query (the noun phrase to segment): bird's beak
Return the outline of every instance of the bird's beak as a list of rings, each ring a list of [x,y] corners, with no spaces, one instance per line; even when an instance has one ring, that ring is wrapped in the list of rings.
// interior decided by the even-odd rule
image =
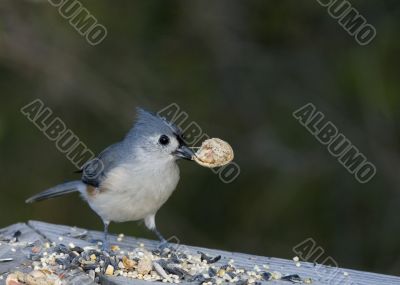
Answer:
[[[179,158],[185,159],[188,160],[192,160],[195,154],[192,149],[185,145],[180,145],[179,147],[173,154]]]

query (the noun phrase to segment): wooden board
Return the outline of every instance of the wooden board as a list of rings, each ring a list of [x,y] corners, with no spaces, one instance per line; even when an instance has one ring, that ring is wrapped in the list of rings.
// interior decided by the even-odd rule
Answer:
[[[43,243],[45,239],[32,229],[25,224],[19,223],[8,227],[4,229],[0,230],[0,259],[12,258],[13,260],[10,262],[0,262],[0,276],[12,270],[26,271],[29,270],[23,263],[26,262],[26,254],[19,245],[30,242],[39,241]],[[21,235],[18,242],[11,244],[3,241],[3,239],[11,239],[17,231],[21,231]]]
[[[32,271],[31,262],[28,258],[28,256],[31,252],[30,248],[25,245],[33,243],[42,245],[47,242],[52,242],[46,236],[27,224],[19,223],[0,230],[0,260],[6,258],[12,258],[12,262],[0,262],[0,277],[1,275],[0,283],[1,285],[5,284],[7,273],[18,271],[27,273]],[[75,271],[68,275],[68,284],[93,285],[95,284],[86,274],[80,271]],[[3,241],[14,237],[13,235],[17,232],[21,232],[18,241],[5,242]]]
[[[314,281],[311,283],[316,285],[325,284],[331,284],[390,285],[400,285],[400,277],[391,276],[346,269],[334,268],[323,266],[316,266],[311,263],[301,262],[301,266],[297,267],[295,263],[291,260],[258,256],[189,246],[183,246],[187,250],[195,253],[199,250],[211,256],[221,255],[222,257],[218,264],[226,264],[229,260],[233,259],[236,266],[249,270],[254,268],[255,264],[262,268],[264,264],[269,266],[269,271],[278,271],[285,275],[297,274],[304,278],[310,278]],[[67,226],[50,224],[36,221],[31,221],[26,224],[17,224],[0,231],[0,237],[3,233],[10,234],[20,229],[23,233],[20,240],[21,241],[31,242],[37,240],[61,243],[59,238],[62,237],[62,243],[67,244],[71,242],[80,247],[91,245],[94,240],[101,240],[102,236],[101,232],[93,231]],[[110,235],[110,244],[117,245],[124,251],[129,251],[143,243],[146,248],[150,250],[155,249],[159,245],[158,241],[129,237],[125,237],[122,241],[118,241],[116,235]],[[0,264],[0,274],[12,270],[27,260],[23,255],[8,251],[2,251],[0,246],[0,258],[12,256],[14,260],[13,262]],[[151,282],[120,277],[104,277],[101,281],[102,284],[124,284],[128,285],[139,284],[148,285]],[[77,278],[81,278],[81,281],[74,284],[94,284],[84,273],[80,273]],[[282,281],[269,281],[262,284],[290,285],[292,282]],[[165,284],[160,282],[152,282],[154,283]]]

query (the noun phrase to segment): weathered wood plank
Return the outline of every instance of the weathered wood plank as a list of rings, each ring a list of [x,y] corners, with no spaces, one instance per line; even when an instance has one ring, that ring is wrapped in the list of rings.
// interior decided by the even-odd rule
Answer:
[[[302,262],[300,267],[296,267],[294,261],[250,255],[189,246],[185,249],[194,253],[199,250],[212,256],[218,255],[222,255],[222,259],[218,263],[223,265],[231,259],[235,259],[235,266],[247,269],[251,269],[256,265],[262,267],[263,264],[268,265],[271,271],[279,271],[285,275],[294,274],[298,274],[304,278],[313,278],[313,284],[361,284],[365,285],[380,284],[387,284],[389,285],[400,284],[400,277],[390,276],[358,271],[321,267],[316,268],[313,264]],[[29,262],[26,258],[27,252],[23,251],[24,246],[17,246],[36,241],[43,242],[47,241],[67,244],[71,242],[82,247],[91,245],[90,240],[101,239],[102,233],[89,230],[84,238],[76,238],[82,233],[87,232],[83,229],[78,229],[66,226],[56,225],[33,221],[28,224],[17,224],[4,229],[0,231],[0,237],[10,239],[16,231],[21,231],[21,235],[18,243],[2,243],[0,247],[0,258],[5,258],[12,257],[14,261],[5,263],[0,263],[0,275],[8,272],[17,270],[26,272],[31,270],[29,267]],[[122,241],[118,241],[115,236],[110,236],[111,243],[120,246],[121,250],[131,250],[142,243],[150,250],[158,247],[158,242],[144,239],[139,239],[131,237],[127,237]],[[102,280],[102,284],[147,284],[150,282],[120,277],[107,277]],[[75,280],[68,279],[76,284],[94,284],[84,273],[76,272],[73,276]],[[274,281],[273,284],[277,284],[288,285],[288,282]],[[342,272],[348,272],[348,277],[343,276]],[[4,284],[4,280],[0,280],[0,284]],[[58,239],[62,236],[62,242]],[[13,247],[16,251],[11,251]]]
[[[4,285],[8,274],[17,271],[28,273],[32,271],[32,262],[28,257],[31,252],[32,247],[28,245],[33,243],[36,245],[41,245],[51,241],[43,235],[25,223],[19,223],[0,230],[0,259],[7,258],[12,258],[12,262],[0,262],[0,285]],[[95,284],[86,274],[79,270],[75,270],[66,276],[66,283],[71,284],[93,285]],[[17,240],[13,240],[13,235],[17,232],[21,232]]]
[[[222,257],[218,264],[225,264],[232,258],[236,266],[250,270],[256,265],[262,268],[263,265],[268,265],[271,271],[278,271],[286,275],[297,274],[304,278],[311,278],[314,285],[325,284],[351,284],[374,285],[378,284],[393,285],[400,285],[400,277],[391,276],[346,269],[340,269],[323,266],[315,267],[312,263],[301,262],[301,266],[297,268],[293,261],[289,260],[251,255],[189,246],[185,246],[187,250],[195,253],[199,250],[212,256],[221,255]],[[52,241],[60,244],[59,237],[62,236],[64,244],[70,242],[80,246],[85,246],[90,244],[89,240],[100,240],[102,237],[102,232],[88,231],[85,239],[76,238],[71,236],[75,233],[84,232],[84,229],[75,229],[68,226],[56,225],[35,221],[30,221],[29,225]],[[116,235],[111,235],[110,240],[111,244],[120,246],[121,250],[127,251],[137,247],[141,242],[149,250],[157,248],[159,242],[150,240],[131,237],[125,237],[122,241],[118,241]],[[143,281],[118,277],[110,277],[103,280],[102,284],[148,284],[148,281]],[[277,281],[273,281],[273,284],[287,285],[291,282]],[[348,276],[343,275],[344,272],[348,272]]]
[[[19,223],[5,228],[0,231],[0,259],[12,258],[12,262],[0,262],[0,276],[3,276],[0,284],[4,284],[6,276],[4,275],[8,272],[18,270],[22,272],[26,272],[31,270],[28,266],[26,255],[27,254],[24,250],[26,244],[32,242],[38,241],[39,242],[44,242],[44,238],[27,225],[23,223]],[[13,235],[18,231],[22,232],[18,239],[18,242],[6,242],[10,239],[13,239]]]
[[[164,284],[165,285],[167,283],[159,282],[151,282],[142,280],[130,279],[122,277],[103,277],[100,284],[105,285],[147,285],[151,284],[158,285]],[[180,285],[187,285],[191,284],[192,285],[197,283],[189,283],[181,282]],[[286,283],[286,285],[290,285],[290,283]],[[277,284],[279,283],[275,283],[273,284]]]

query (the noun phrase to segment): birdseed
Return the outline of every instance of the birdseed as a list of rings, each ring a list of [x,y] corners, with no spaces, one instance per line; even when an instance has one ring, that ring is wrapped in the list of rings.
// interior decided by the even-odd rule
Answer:
[[[256,266],[247,269],[236,265],[235,260],[220,255],[212,256],[203,252],[186,250],[182,251],[172,248],[150,250],[141,243],[136,248],[122,251],[118,250],[107,252],[102,251],[101,246],[93,245],[82,248],[72,243],[67,245],[50,243],[42,246],[32,243],[20,247],[29,248],[30,273],[13,272],[8,274],[6,285],[19,283],[52,285],[65,284],[65,276],[70,275],[72,270],[80,270],[86,273],[95,283],[99,283],[102,276],[119,276],[130,279],[136,279],[153,282],[174,283],[183,283],[194,282],[194,284],[222,284],[233,283],[245,285],[250,284],[260,285],[267,281],[278,280],[285,281],[289,284],[298,283],[311,284],[311,279],[303,279],[298,275],[284,275],[278,271],[270,271],[268,265]],[[120,248],[113,244],[112,249]],[[14,248],[21,248],[14,243]],[[28,279],[35,283],[27,283]],[[4,259],[0,262],[5,262],[9,259]]]

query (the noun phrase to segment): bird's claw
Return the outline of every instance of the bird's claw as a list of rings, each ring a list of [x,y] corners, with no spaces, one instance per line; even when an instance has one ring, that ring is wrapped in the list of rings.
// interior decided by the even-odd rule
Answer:
[[[102,247],[102,251],[105,252],[107,252],[108,253],[110,249],[109,244],[107,243],[103,243]]]
[[[167,243],[169,242],[165,240],[161,240],[159,245],[158,248],[161,251],[163,251],[167,249],[170,249],[170,243]]]

